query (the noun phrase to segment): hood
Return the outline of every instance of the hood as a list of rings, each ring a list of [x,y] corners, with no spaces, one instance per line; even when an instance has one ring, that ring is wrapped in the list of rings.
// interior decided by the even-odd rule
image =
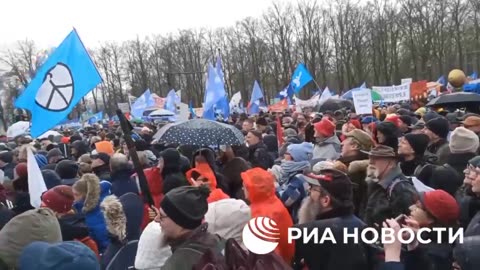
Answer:
[[[217,168],[216,163],[215,154],[213,150],[209,148],[203,148],[194,152],[192,159],[192,167],[195,167],[195,158],[200,155],[204,157],[209,165],[214,170]]]
[[[480,256],[478,256],[478,252],[480,248],[480,236],[473,236],[469,237],[465,237],[463,244],[458,244],[454,249],[453,256],[455,260],[458,263],[462,270],[475,270],[480,269]]]
[[[89,148],[87,144],[82,141],[78,140],[79,141],[75,141],[71,144],[71,148],[76,149],[78,153],[77,154],[76,156],[79,157],[84,154],[88,153],[89,152]]]
[[[322,141],[320,144],[336,144],[340,145],[340,141],[336,135],[329,137]]]
[[[186,173],[187,180],[192,184],[192,176],[193,172],[196,172],[204,177],[208,179],[208,184],[211,192],[207,200],[209,204],[210,203],[213,202],[227,198],[229,198],[229,196],[224,193],[221,189],[217,188],[217,183],[216,178],[214,173],[210,167],[207,163],[199,163],[196,168],[194,168],[190,170]]]
[[[349,164],[348,171],[349,174],[353,174],[362,172],[366,172],[367,168],[369,164],[369,160],[367,159],[365,160],[359,160],[353,161]]]
[[[133,240],[138,240],[140,236],[140,232],[143,215],[143,205],[142,201],[138,195],[131,193],[127,193],[118,198],[114,195],[107,196],[101,203],[101,207],[105,220],[108,232],[121,242],[125,242]]]
[[[197,165],[197,167],[190,169],[186,174],[187,179],[191,184],[192,182],[192,174],[195,172],[208,179],[208,183],[211,190],[215,189],[217,187],[217,183],[215,175],[209,164],[205,163],[202,162]]]
[[[99,185],[92,185],[92,188],[88,192],[84,200],[76,202],[73,205],[74,209],[79,213],[87,213],[93,210],[98,207],[103,198],[111,194],[110,193],[111,187],[111,183],[107,181],[100,181]]]
[[[275,194],[274,179],[272,174],[260,168],[254,168],[240,174],[244,185],[247,190],[249,198],[248,198],[251,203],[254,203],[263,201],[267,201],[276,196]]]
[[[244,201],[235,199],[226,199],[208,204],[208,211],[205,216],[205,221],[209,224],[208,231],[213,234],[217,234],[224,239],[234,238],[238,243],[242,244],[242,232],[244,227],[251,218],[251,213],[250,208]]]

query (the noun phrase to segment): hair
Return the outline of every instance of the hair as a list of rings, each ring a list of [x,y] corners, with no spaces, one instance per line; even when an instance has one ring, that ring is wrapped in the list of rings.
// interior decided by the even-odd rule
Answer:
[[[117,153],[113,155],[110,160],[110,167],[112,172],[120,171],[128,166],[128,159],[125,155],[120,153]]]
[[[140,166],[143,168],[145,168],[149,166],[149,161],[144,151],[137,151],[137,155],[139,160]]]
[[[254,120],[250,118],[248,118],[243,121],[246,122],[247,122],[251,124],[252,126],[254,124]]]
[[[82,209],[82,213],[86,213],[94,209],[98,204],[100,197],[100,186],[99,182],[100,182],[99,178],[94,174],[89,173],[83,175],[80,179],[73,184],[72,188],[77,192],[85,196],[84,201],[84,205]]]
[[[34,155],[36,152],[35,148],[34,148],[30,145],[26,144],[19,147],[18,155],[18,159],[25,160],[26,162],[28,155],[28,149],[31,149]]]
[[[92,162],[91,156],[88,154],[84,154],[80,156],[78,160],[79,163],[84,163],[91,164]]]

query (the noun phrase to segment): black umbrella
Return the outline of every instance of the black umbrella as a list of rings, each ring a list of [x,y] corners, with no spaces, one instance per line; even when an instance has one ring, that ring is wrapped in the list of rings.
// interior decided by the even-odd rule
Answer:
[[[456,92],[458,93],[454,93],[442,95],[435,98],[430,101],[426,106],[444,106],[449,105],[454,103],[458,104],[467,103],[479,103],[480,105],[480,95],[475,93],[463,92]]]
[[[155,135],[154,138],[159,142],[186,145],[210,146],[217,145],[239,145],[244,143],[244,137],[241,131],[233,126],[218,122],[204,119],[194,119],[177,123],[168,124],[160,129]]]
[[[319,106],[318,111],[321,112],[331,111],[333,112],[344,108],[347,109],[351,109],[353,108],[353,104],[350,100],[340,99],[331,98],[327,100],[324,103]]]

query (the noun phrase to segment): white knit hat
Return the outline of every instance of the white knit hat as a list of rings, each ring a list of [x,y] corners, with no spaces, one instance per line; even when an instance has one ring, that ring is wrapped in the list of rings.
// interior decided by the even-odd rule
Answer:
[[[451,153],[475,153],[479,146],[479,139],[477,135],[472,131],[463,127],[458,127],[452,132],[451,136],[449,146]]]

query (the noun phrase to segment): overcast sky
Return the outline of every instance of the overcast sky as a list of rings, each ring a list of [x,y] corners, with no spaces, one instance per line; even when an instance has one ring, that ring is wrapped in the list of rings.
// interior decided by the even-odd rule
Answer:
[[[87,47],[95,47],[101,42],[113,40],[120,41],[134,38],[138,35],[163,34],[175,31],[179,29],[207,27],[212,28],[232,25],[237,21],[249,16],[258,17],[271,5],[272,0],[3,0],[1,4],[0,27],[0,50],[11,47],[16,41],[28,38],[35,41],[41,49],[58,45],[74,26],[77,30]],[[279,2],[298,2],[295,0],[275,0]]]

